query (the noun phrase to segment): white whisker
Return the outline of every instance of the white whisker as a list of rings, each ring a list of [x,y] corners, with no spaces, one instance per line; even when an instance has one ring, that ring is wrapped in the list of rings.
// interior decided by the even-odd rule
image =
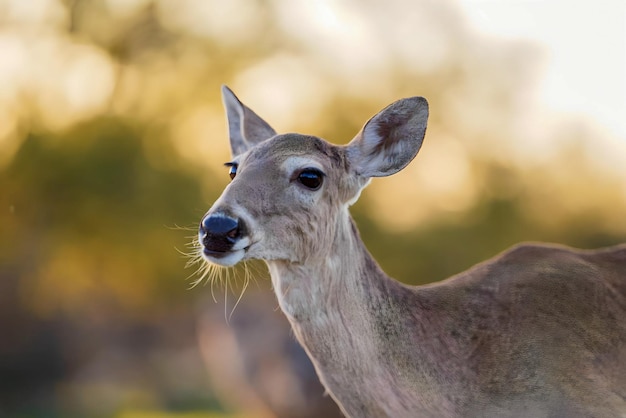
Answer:
[[[240,292],[236,292],[237,284],[239,280],[241,270],[234,267],[225,267],[206,261],[202,254],[202,246],[196,236],[192,236],[190,241],[185,246],[190,250],[184,250],[175,249],[184,257],[188,259],[184,268],[196,268],[185,280],[191,280],[189,288],[190,290],[201,284],[204,285],[210,284],[210,289],[211,297],[215,303],[218,303],[216,287],[224,291],[224,316],[226,321],[229,322],[236,308],[241,301],[251,281],[253,281],[258,285],[256,275],[261,275],[257,267],[254,263],[243,262],[243,285]],[[229,289],[237,299],[234,305],[229,311],[228,304],[228,299]],[[254,270],[255,274],[250,270]]]

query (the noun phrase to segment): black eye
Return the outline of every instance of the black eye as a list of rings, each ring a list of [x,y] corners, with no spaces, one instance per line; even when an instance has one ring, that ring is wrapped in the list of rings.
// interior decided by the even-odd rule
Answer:
[[[314,169],[308,168],[310,169],[305,169],[299,174],[297,178],[298,182],[309,189],[313,190],[317,190],[321,187],[323,180],[324,175],[320,170]]]
[[[235,178],[237,171],[237,169],[238,165],[234,163],[226,163],[225,165],[231,168],[229,170],[229,175],[231,179],[231,180]]]

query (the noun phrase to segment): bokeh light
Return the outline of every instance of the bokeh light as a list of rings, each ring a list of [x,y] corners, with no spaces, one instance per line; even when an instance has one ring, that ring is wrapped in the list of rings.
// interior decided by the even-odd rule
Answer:
[[[430,101],[430,119],[426,140],[418,157],[407,169],[389,178],[375,179],[352,210],[368,247],[388,273],[406,283],[423,284],[448,277],[522,240],[544,240],[588,248],[626,242],[626,45],[626,10],[623,2],[435,0],[219,1],[215,0],[0,0],[0,416],[49,417],[97,416],[132,417],[177,417],[296,416],[296,411],[320,411],[328,407],[309,369],[296,367],[305,361],[274,302],[262,263],[250,267],[254,280],[235,309],[245,273],[232,273],[228,288],[209,284],[189,289],[195,269],[184,269],[197,223],[230,179],[222,164],[230,158],[220,86],[225,84],[278,131],[314,134],[339,144],[349,142],[371,115],[398,98],[422,94]]]

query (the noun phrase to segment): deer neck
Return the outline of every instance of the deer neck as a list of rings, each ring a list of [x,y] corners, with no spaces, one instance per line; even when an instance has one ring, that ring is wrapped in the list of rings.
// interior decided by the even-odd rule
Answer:
[[[388,288],[393,281],[384,274],[363,244],[353,220],[346,209],[335,225],[333,238],[330,245],[321,253],[307,258],[305,262],[268,261],[272,282],[281,307],[290,320],[303,325],[309,322],[319,325],[338,319],[328,317],[341,312],[344,320],[354,326],[348,317],[356,316],[362,315],[366,308],[365,304],[370,304]]]
[[[428,364],[419,361],[406,347],[416,347],[428,331],[429,321],[427,312],[422,312],[420,296],[412,290],[386,276],[366,249],[352,220],[346,212],[345,221],[339,222],[333,243],[324,257],[314,258],[303,264],[275,261],[268,262],[274,288],[281,308],[289,320],[296,336],[311,357],[323,383],[334,394],[342,393],[337,399],[351,416],[404,416],[402,403],[390,406],[390,411],[377,410],[378,405],[384,405],[390,399],[404,399],[409,406],[413,397],[427,396],[437,387],[429,376],[436,374]],[[411,390],[402,394],[395,389],[398,379],[404,379]],[[424,322],[407,328],[405,323],[407,319]],[[352,394],[354,378],[364,383]]]
[[[313,358],[326,363],[328,369],[350,369],[353,364],[355,370],[362,371],[363,365],[379,354],[381,341],[380,334],[381,329],[398,326],[394,318],[387,315],[391,310],[395,311],[394,298],[404,289],[402,285],[386,276],[364,246],[357,229],[346,208],[345,215],[338,220],[332,243],[323,255],[308,259],[306,263],[297,263],[276,261],[268,262],[273,285],[281,308],[288,318],[297,337]]]

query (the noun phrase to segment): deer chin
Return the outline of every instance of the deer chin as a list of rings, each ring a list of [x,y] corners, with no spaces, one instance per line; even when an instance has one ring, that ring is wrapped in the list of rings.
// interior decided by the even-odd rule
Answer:
[[[245,257],[246,249],[233,250],[229,251],[222,252],[212,251],[205,248],[202,251],[202,257],[209,263],[218,265],[224,267],[230,267],[235,265],[241,261]]]
[[[225,250],[212,249],[203,244],[201,253],[203,258],[210,263],[226,267],[231,267],[243,260],[251,245],[251,240],[247,237],[243,237],[236,242],[229,250]]]

